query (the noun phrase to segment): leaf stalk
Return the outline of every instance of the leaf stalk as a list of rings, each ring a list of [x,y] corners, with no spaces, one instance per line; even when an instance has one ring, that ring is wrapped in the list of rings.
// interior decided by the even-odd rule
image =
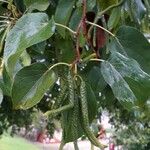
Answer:
[[[56,23],[54,24],[57,26],[59,26],[64,28],[71,32],[72,34],[76,35],[77,33],[70,28],[62,24]]]

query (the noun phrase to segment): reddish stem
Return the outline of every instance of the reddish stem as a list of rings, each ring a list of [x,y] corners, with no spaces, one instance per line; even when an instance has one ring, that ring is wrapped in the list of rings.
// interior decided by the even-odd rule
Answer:
[[[80,29],[84,30],[83,31],[83,34],[86,35],[87,35],[86,24],[86,0],[82,0],[82,6],[83,8],[82,17],[76,31],[76,49],[77,59],[79,62],[80,58],[80,53],[79,46],[80,48],[79,43],[79,39]]]

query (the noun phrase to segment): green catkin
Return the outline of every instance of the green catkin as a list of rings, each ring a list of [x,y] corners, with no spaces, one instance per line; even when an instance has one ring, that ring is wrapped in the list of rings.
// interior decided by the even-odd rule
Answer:
[[[94,150],[94,146],[91,142],[91,150]]]
[[[87,100],[86,95],[86,86],[84,81],[82,79],[80,87],[81,103],[81,107],[83,123],[84,132],[85,132],[88,138],[91,142],[92,144],[102,149],[104,148],[104,145],[100,143],[97,139],[94,134],[89,127],[89,123],[88,112]]]
[[[74,146],[74,148],[75,150],[79,150],[79,149],[78,145],[77,140],[73,142]]]
[[[76,140],[78,136],[77,128],[78,130],[77,124],[78,110],[78,105],[75,93],[74,84],[74,79],[72,77],[70,72],[69,72],[67,77],[69,88],[69,94],[70,104],[71,102],[74,106],[72,110],[73,111],[69,113],[72,113],[72,117],[70,121],[71,121],[71,125],[72,127],[70,132],[72,133],[73,139],[74,139]]]
[[[69,90],[69,100],[71,104],[74,104],[74,84],[72,76],[70,71],[69,70],[67,78],[68,82]]]
[[[46,116],[57,114],[67,110],[73,108],[74,104],[74,95],[73,80],[71,74],[71,73],[69,70],[67,78],[68,82],[69,89],[68,93],[69,91],[69,98],[68,96],[69,100],[69,104],[63,106],[57,109],[55,109],[48,111],[43,115]]]
[[[72,106],[72,107],[71,111],[70,109],[69,112],[73,113],[72,111],[73,108],[74,110],[74,96],[75,98],[74,93],[74,83],[70,70],[67,75],[67,79],[68,87],[67,86],[68,92],[68,97],[70,104],[68,104]],[[62,137],[65,144],[68,139],[68,125],[70,124],[72,125],[72,116],[70,120],[71,122],[66,122],[66,114],[67,116],[67,120],[69,116],[68,117],[68,112],[62,112],[62,118],[61,116],[62,123],[63,133],[63,137]],[[70,129],[70,134],[73,130],[74,129]]]
[[[62,112],[72,108],[74,106],[72,104],[68,104],[68,105],[63,106],[57,109],[51,110],[52,111],[47,111],[44,115],[44,116],[48,116],[52,115],[56,114],[55,115]]]
[[[59,107],[64,105],[66,100],[68,96],[68,92],[66,91],[64,96],[60,104],[59,103]],[[57,108],[58,108],[58,107],[57,106]]]
[[[61,104],[63,100],[64,99],[67,92],[67,86],[65,84],[62,89],[61,87],[60,93],[56,101],[55,107],[57,108],[60,107]]]
[[[78,123],[78,116],[79,118],[78,113],[79,108],[77,96],[76,94],[74,101],[74,105],[72,118],[71,122],[72,126],[72,134],[75,140],[78,138],[78,126],[77,121]]]
[[[59,150],[63,150],[64,145],[65,145],[63,141],[61,141],[61,143],[59,147]]]

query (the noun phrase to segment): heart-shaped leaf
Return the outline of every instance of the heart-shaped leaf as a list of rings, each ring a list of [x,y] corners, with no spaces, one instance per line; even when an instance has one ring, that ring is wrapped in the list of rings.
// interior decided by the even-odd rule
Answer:
[[[118,38],[121,45],[120,47],[117,42],[112,41],[110,49],[112,51],[116,51],[123,52],[122,47],[127,54],[127,55],[133,58],[138,61],[143,70],[150,74],[150,55],[149,57],[150,51],[150,44],[146,38],[145,38],[143,34],[136,29],[132,27],[127,26],[123,26],[121,27],[120,27],[116,35],[117,35]],[[116,45],[118,46],[114,46],[114,44]]]
[[[22,108],[23,109],[27,109],[33,106],[39,102],[42,98],[44,95],[44,94],[48,89],[48,88],[52,87],[55,82],[57,78],[55,73],[51,70],[50,70],[43,64],[39,63],[35,63],[30,66],[25,67],[19,71],[16,75],[14,79],[14,82],[12,88],[12,95],[13,107],[16,109]]]
[[[51,3],[47,0],[31,0],[33,1],[29,0],[24,0],[24,4],[25,4],[27,10],[31,12],[32,10],[36,9],[40,11],[45,11],[48,7],[50,4]]]
[[[101,10],[105,9],[110,6],[116,4],[117,4],[118,1],[116,0],[106,0],[108,1],[104,0],[98,0],[98,4],[99,4]]]
[[[9,33],[6,39],[6,42],[4,50],[4,60],[6,67],[6,68],[12,78],[14,70],[17,61],[20,56],[26,48],[30,47],[30,46],[45,40],[52,36],[55,30],[55,25],[53,21],[53,20],[48,21],[48,16],[44,13],[29,13],[20,18],[18,21]]]
[[[75,5],[75,0],[66,0],[68,1],[64,0],[59,0],[59,2],[56,10],[55,17],[55,21],[58,23],[65,25],[67,25],[71,15],[73,9],[74,3]],[[61,27],[58,27],[57,29],[60,34],[64,39],[65,36],[65,29]]]
[[[142,81],[147,80],[145,81],[150,81],[150,75],[149,75],[141,69],[140,65],[137,62],[137,61],[131,58],[129,58],[117,52],[115,52],[111,54],[109,62],[118,70],[123,77],[128,77],[132,78],[137,81]]]
[[[117,52],[113,52],[110,57],[110,62],[115,68],[122,76],[128,83],[130,87],[134,92],[138,100],[143,100],[141,101],[147,100],[150,95],[149,90],[150,92],[150,75],[149,75],[141,69],[140,65],[133,59],[127,57]]]
[[[90,72],[88,74],[88,81],[91,87],[94,91],[94,92],[98,97],[99,93],[100,92],[105,88],[107,84],[104,79],[101,73],[101,71],[99,67],[95,66],[90,70]]]
[[[101,67],[101,71],[103,76],[105,80],[111,88],[114,94],[114,95],[119,101],[123,106],[130,110],[134,105],[134,104],[136,101],[137,100],[134,94],[127,83],[123,78],[120,73],[116,70],[114,66],[107,61],[103,61],[105,62],[102,62]]]
[[[88,109],[89,120],[90,124],[95,118],[97,113],[97,102],[95,94],[93,90],[89,84],[86,84],[87,101]]]
[[[121,7],[117,7],[116,9],[115,7],[111,13],[110,17],[108,21],[108,26],[109,30],[111,30],[117,26],[119,21],[121,17]]]

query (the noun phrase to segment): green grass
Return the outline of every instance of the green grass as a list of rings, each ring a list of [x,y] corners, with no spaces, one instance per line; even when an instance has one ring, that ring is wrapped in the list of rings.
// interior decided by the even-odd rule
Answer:
[[[0,150],[40,150],[37,148],[38,147],[34,145],[24,139],[19,137],[15,137],[13,138],[7,135],[3,136],[0,140]]]

